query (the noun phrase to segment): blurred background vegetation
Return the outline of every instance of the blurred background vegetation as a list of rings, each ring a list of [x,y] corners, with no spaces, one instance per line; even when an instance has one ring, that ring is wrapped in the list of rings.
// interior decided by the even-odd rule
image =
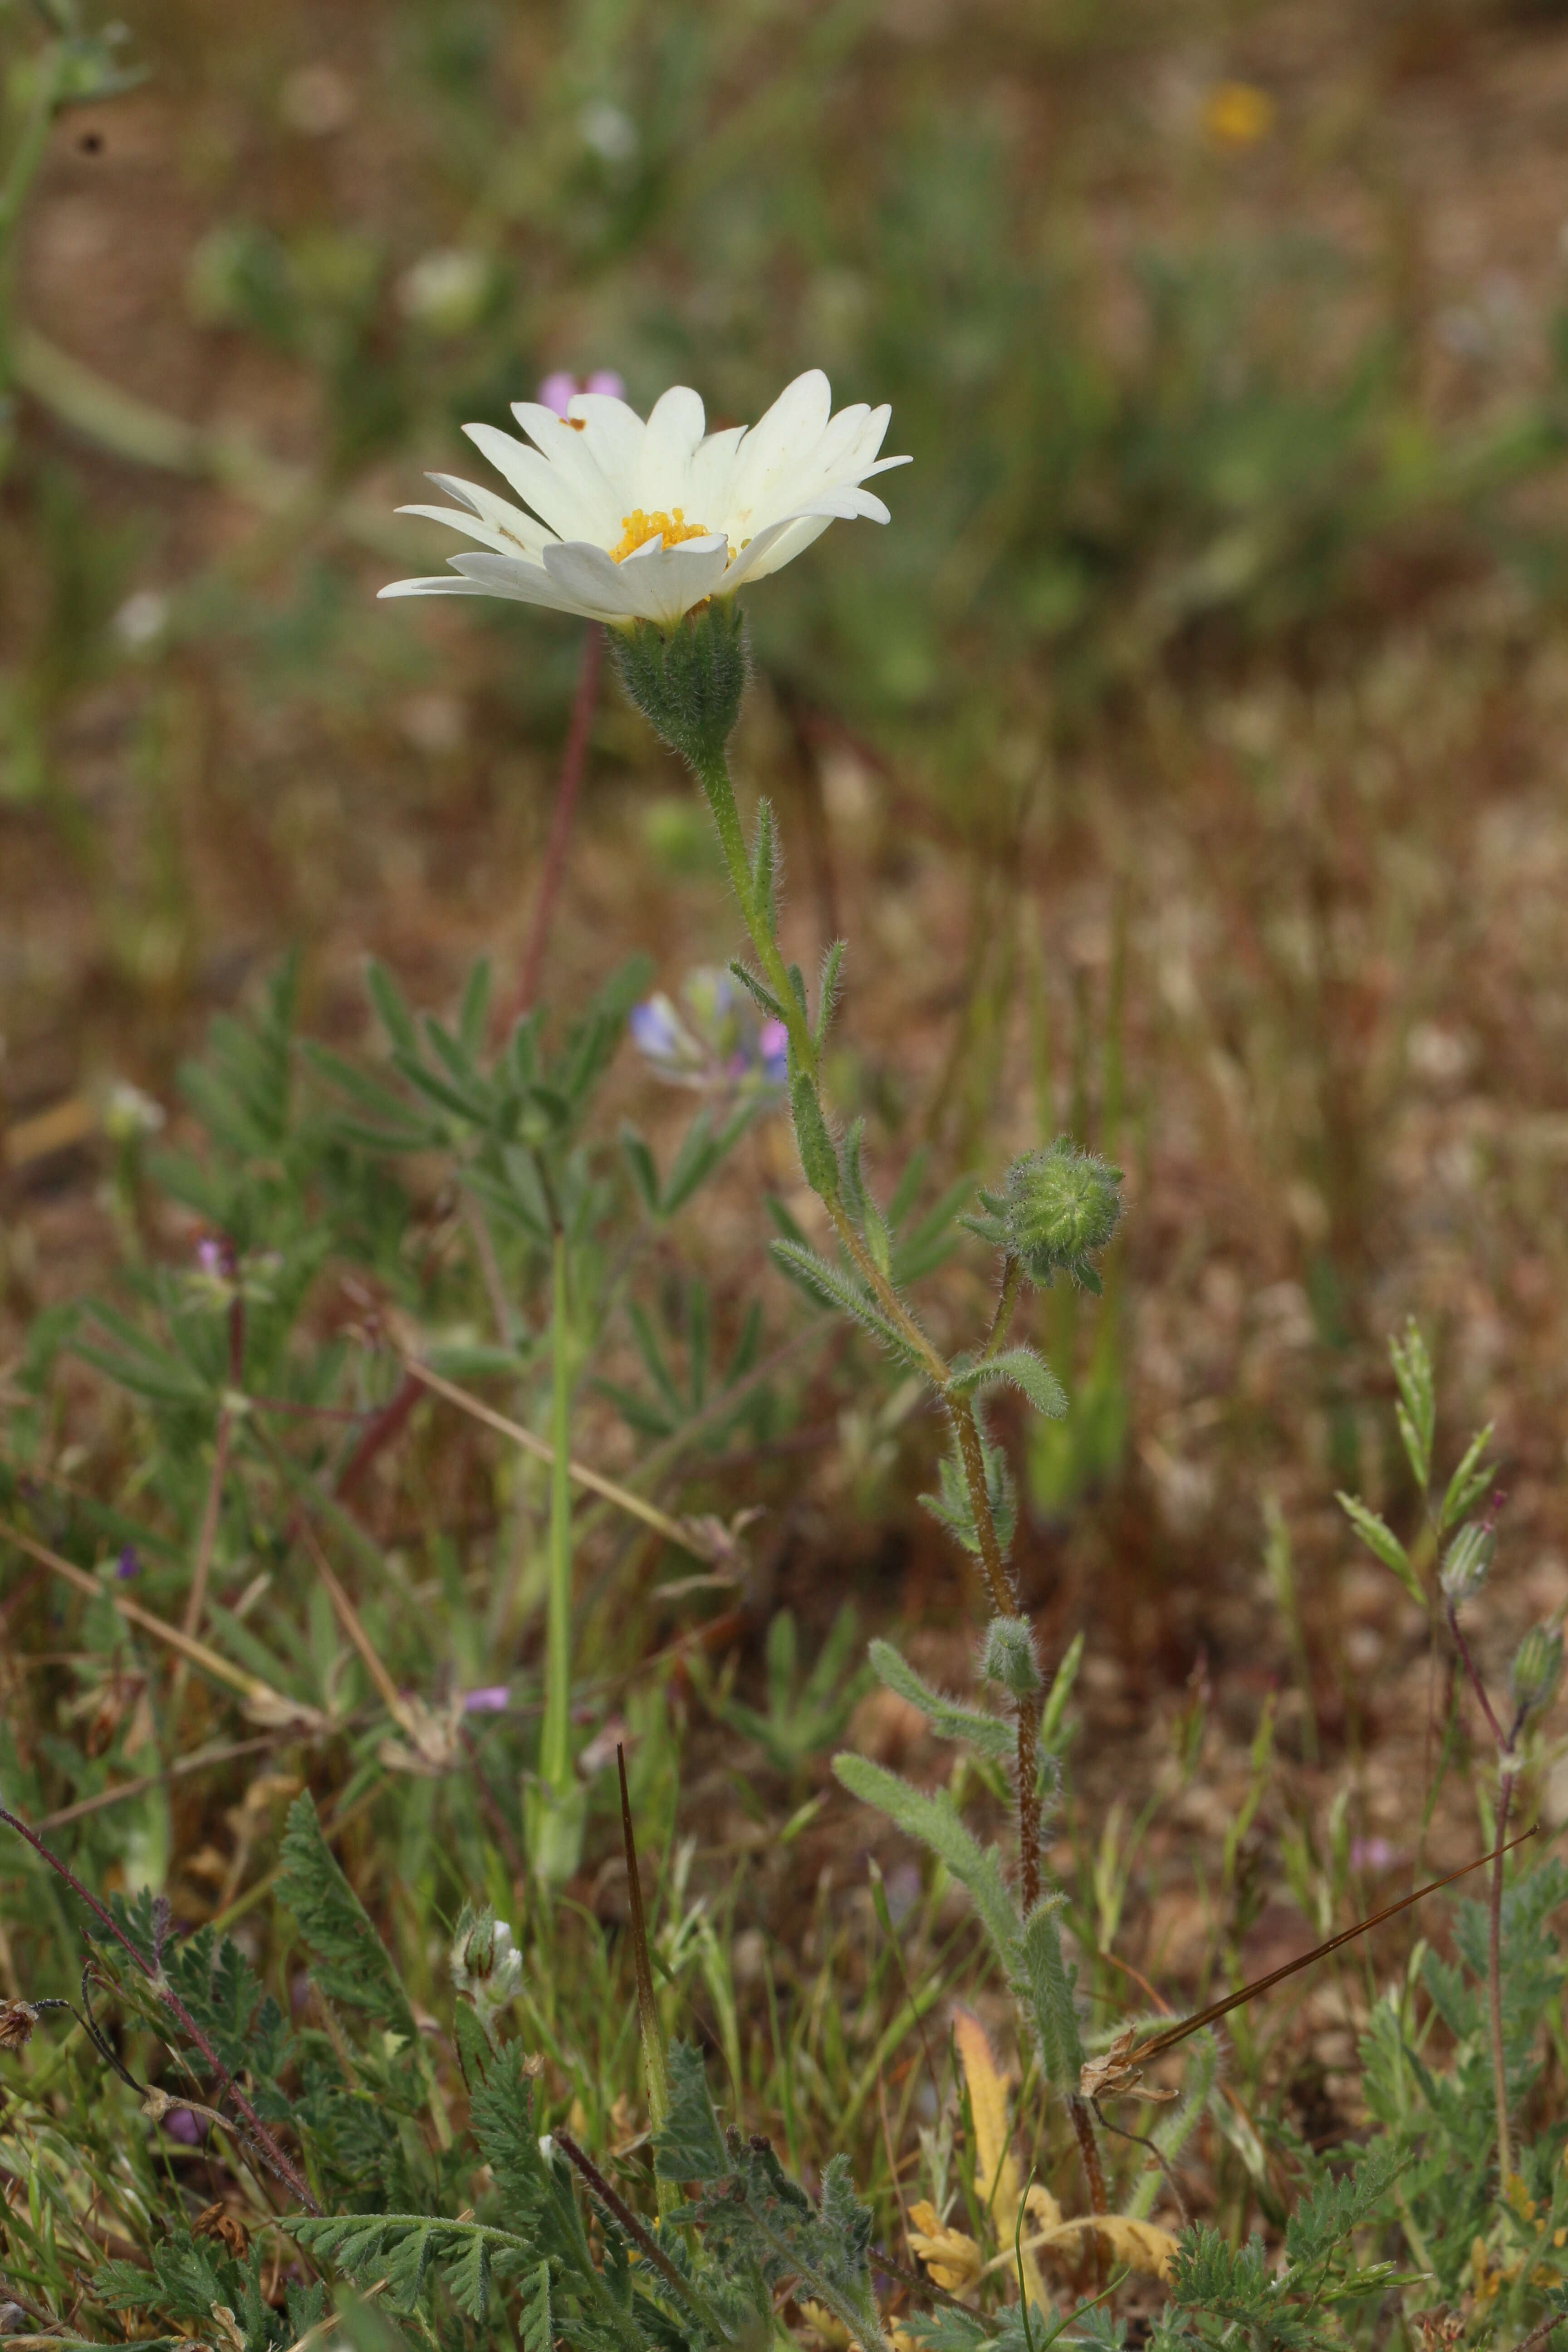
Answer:
[[[1153,1838],[1221,1841],[1227,1888],[1246,1868],[1230,1827],[1311,1815],[1342,1782],[1362,1842],[1402,1837],[1426,1720],[1426,1654],[1392,1591],[1356,1566],[1331,1489],[1392,1492],[1396,1458],[1383,1335],[1414,1309],[1436,1337],[1452,1426],[1496,1423],[1514,1591],[1489,1641],[1568,1603],[1562,1171],[1568,1150],[1568,811],[1563,803],[1568,19],[1524,0],[360,0],[237,10],[210,0],[135,0],[108,65],[141,78],[58,111],[32,157],[46,30],[8,0],[5,142],[21,226],[0,293],[0,1368],[35,1412],[25,1332],[138,1253],[189,1249],[189,1224],[138,1189],[133,1086],[188,1139],[175,1072],[216,1013],[247,1006],[295,944],[304,1025],[343,1047],[364,1034],[363,957],[379,954],[418,1003],[449,1010],[481,947],[505,980],[521,953],[582,648],[576,626],[502,605],[376,608],[375,587],[446,552],[395,512],[430,467],[474,472],[459,434],[558,370],[616,369],[642,409],[672,380],[699,387],[713,423],[752,418],[801,367],[825,366],[838,400],[891,401],[890,529],[846,525],[752,600],[758,675],[737,765],[780,803],[799,952],[846,931],[851,1009],[830,1084],[885,1167],[929,1146],[932,1190],[1066,1127],[1128,1168],[1130,1213],[1100,1307],[1043,1300],[1038,1334],[1076,1386],[1072,1418],[1031,1441],[1019,1554],[1026,1598],[1055,1657],[1083,1632],[1081,1801],[1139,1793],[1176,1739],[1190,1805]],[[932,1671],[965,1672],[958,1573],[911,1503],[931,1441],[881,1370],[836,1354],[756,1433],[755,1491],[771,1514],[724,1673],[710,1724],[771,1755],[790,1819],[853,1699],[830,1678],[795,1708],[795,1618],[816,1657],[851,1585],[867,1614],[923,1616]],[[605,685],[545,992],[568,1012],[638,947],[666,987],[733,950],[735,925],[687,785]],[[678,1251],[732,1323],[758,1293],[775,1337],[794,1309],[763,1258],[759,1189],[792,1195],[787,1139],[764,1128]],[[1133,1895],[1119,1814],[1080,1880],[1085,1918],[1139,1927],[1145,1964],[1195,1965],[1192,1912]],[[29,1426],[62,1477],[102,1481],[123,1442],[79,1381]],[[1274,1691],[1300,1778],[1259,1814],[1258,1723]],[[720,1746],[713,1783],[751,1840],[758,1801]],[[615,1099],[650,1120],[651,1080],[625,1056]],[[882,1711],[857,1735],[882,1753],[914,1735]],[[1188,1785],[1212,1707],[1208,1798]],[[942,1278],[972,1312],[980,1277],[957,1263]]]

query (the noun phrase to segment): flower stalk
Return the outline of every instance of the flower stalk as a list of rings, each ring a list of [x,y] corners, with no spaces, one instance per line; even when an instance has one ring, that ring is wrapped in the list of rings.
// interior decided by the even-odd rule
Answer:
[[[1058,1270],[1098,1288],[1091,1261],[1112,1232],[1118,1213],[1117,1172],[1064,1145],[1019,1163],[1004,1201],[983,1194],[987,1208],[1012,1218],[1012,1227],[985,1236],[1002,1240],[1002,1268],[994,1309],[977,1359],[948,1362],[923,1330],[895,1282],[887,1227],[861,1177],[858,1132],[843,1147],[835,1139],[820,1088],[821,1049],[833,1007],[827,976],[814,1024],[802,974],[785,961],[777,935],[775,835],[771,807],[763,802],[748,845],[726,752],[748,674],[743,626],[734,603],[718,600],[668,633],[647,624],[619,633],[613,649],[625,689],[668,744],[688,761],[702,787],[759,970],[735,968],[768,1014],[783,1023],[788,1037],[791,1105],[800,1163],[861,1286],[847,1299],[897,1355],[930,1383],[952,1424],[962,1494],[957,1531],[979,1563],[994,1626],[1016,1624],[1017,1594],[997,1513],[999,1465],[987,1445],[973,1398],[991,1366],[1021,1381],[1047,1409],[1061,1409],[1049,1374],[1026,1350],[1003,1351],[1026,1279],[1047,1283]],[[1029,1673],[1005,1679],[1016,1732],[1015,1799],[1021,1903],[1026,1918],[1040,1901],[1043,1876],[1037,1675],[1030,1652]]]

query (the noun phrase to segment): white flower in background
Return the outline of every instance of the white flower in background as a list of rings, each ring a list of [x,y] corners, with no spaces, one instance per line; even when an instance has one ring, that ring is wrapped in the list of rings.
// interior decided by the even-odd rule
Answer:
[[[832,415],[828,378],[814,369],[791,383],[756,425],[706,434],[703,404],[695,391],[677,386],[662,394],[646,423],[620,399],[594,393],[574,394],[563,417],[538,402],[512,404],[527,442],[479,423],[465,431],[525,503],[514,505],[488,489],[440,473],[430,477],[466,509],[416,505],[400,510],[453,525],[486,551],[451,558],[454,574],[392,583],[381,595],[480,594],[514,599],[623,626],[647,620],[668,630],[695,606],[782,568],[838,519],[890,520],[886,505],[859,484],[909,458],[877,458],[891,410],[858,404]]]

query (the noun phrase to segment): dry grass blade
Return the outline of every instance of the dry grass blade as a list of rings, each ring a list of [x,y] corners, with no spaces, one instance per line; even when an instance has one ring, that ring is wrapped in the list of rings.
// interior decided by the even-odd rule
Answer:
[[[326,1717],[308,1704],[288,1697],[260,1677],[248,1673],[123,1595],[106,1591],[92,1576],[6,1522],[0,1522],[0,1541],[8,1542],[91,1599],[108,1598],[115,1610],[128,1622],[139,1626],[214,1678],[239,1693],[255,1719],[275,1726],[294,1725],[317,1732],[330,1727]]]
[[[1535,1827],[1418,1889],[1218,2001],[1126,2053],[1124,2063],[1135,2065],[1173,2047],[1197,2032],[1425,1898],[1492,1862],[1539,1834]],[[1099,2095],[1112,2095],[1103,2087]]]

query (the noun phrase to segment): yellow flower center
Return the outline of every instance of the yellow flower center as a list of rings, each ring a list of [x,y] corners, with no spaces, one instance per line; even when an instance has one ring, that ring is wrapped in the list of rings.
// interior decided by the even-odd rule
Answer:
[[[684,521],[683,509],[678,508],[670,514],[659,509],[649,515],[639,509],[622,519],[624,534],[617,545],[609,551],[614,561],[619,563],[653,538],[662,536],[666,549],[693,539],[710,535],[707,525],[700,523],[689,525]]]

